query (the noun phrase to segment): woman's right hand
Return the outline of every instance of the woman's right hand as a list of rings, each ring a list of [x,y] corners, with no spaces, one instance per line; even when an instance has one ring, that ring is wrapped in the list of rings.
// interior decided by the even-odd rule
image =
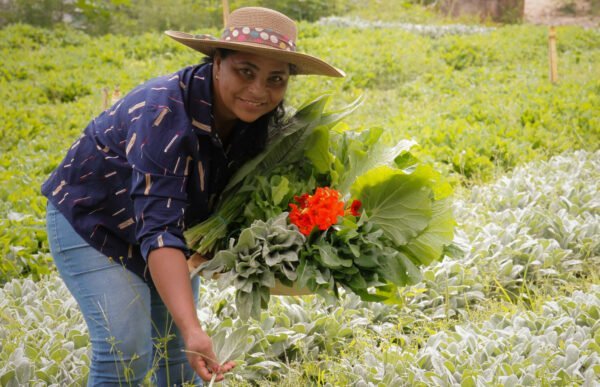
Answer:
[[[184,254],[178,249],[167,247],[164,247],[151,251],[148,258],[148,264],[153,281],[163,301],[167,307],[180,331],[186,347],[186,353],[189,363],[197,374],[206,381],[210,381],[214,375],[217,381],[223,380],[223,374],[233,368],[234,364],[229,362],[219,367],[213,348],[212,340],[204,331],[199,323],[189,275],[189,271]]]
[[[184,338],[186,349],[187,358],[191,366],[198,375],[205,381],[211,381],[214,375],[217,374],[215,381],[223,381],[225,372],[228,372],[235,367],[235,362],[227,362],[220,366],[213,350],[212,341],[208,335],[201,329],[199,331]]]
[[[194,253],[187,261],[188,267],[190,271],[191,272],[199,266],[204,263],[210,261],[197,253]]]

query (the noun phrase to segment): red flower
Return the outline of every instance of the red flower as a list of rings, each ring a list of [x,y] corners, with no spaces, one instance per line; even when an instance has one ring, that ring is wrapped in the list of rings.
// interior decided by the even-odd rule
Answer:
[[[357,200],[354,200],[351,205],[350,209],[350,213],[354,216],[356,217],[360,216],[360,210],[362,206],[362,205],[361,201]]]
[[[306,207],[307,205],[307,201],[309,197],[309,195],[305,193],[306,194],[304,194],[300,196],[294,196],[294,200],[302,207]]]
[[[289,215],[290,222],[298,227],[301,233],[308,236],[316,226],[321,231],[327,230],[332,225],[337,223],[337,218],[344,215],[344,203],[338,199],[341,197],[339,192],[328,187],[318,187],[313,195],[304,194],[299,197],[295,195],[294,199],[298,204],[290,204],[291,211]]]

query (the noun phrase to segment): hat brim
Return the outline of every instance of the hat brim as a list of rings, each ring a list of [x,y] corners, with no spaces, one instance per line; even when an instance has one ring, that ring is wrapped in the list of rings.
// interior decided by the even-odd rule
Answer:
[[[219,48],[250,53],[281,61],[292,64],[296,67],[298,74],[306,74],[321,75],[333,77],[344,77],[345,73],[341,70],[331,65],[320,59],[310,55],[292,51],[287,51],[258,44],[249,42],[231,42],[212,37],[200,38],[187,33],[176,31],[165,31],[166,34],[173,39],[191,48],[212,57],[215,52]]]

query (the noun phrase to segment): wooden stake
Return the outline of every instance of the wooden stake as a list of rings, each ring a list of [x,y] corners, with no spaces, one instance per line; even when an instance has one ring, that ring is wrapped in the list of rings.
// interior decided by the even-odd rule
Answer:
[[[103,110],[104,110],[108,109],[109,105],[109,91],[108,87],[104,87],[102,88],[103,100]]]
[[[549,32],[549,51],[550,73],[550,79],[552,83],[556,83],[558,80],[557,57],[556,42],[556,31],[554,26],[551,26]]]
[[[224,0],[222,1],[223,7],[223,23],[226,27],[229,14],[229,4],[228,0]]]

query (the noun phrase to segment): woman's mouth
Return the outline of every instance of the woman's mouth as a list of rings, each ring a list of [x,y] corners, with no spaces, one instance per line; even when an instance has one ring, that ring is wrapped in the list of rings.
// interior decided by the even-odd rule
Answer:
[[[263,102],[250,100],[242,98],[239,98],[239,100],[245,104],[249,105],[253,107],[260,107],[264,105],[265,103]]]

